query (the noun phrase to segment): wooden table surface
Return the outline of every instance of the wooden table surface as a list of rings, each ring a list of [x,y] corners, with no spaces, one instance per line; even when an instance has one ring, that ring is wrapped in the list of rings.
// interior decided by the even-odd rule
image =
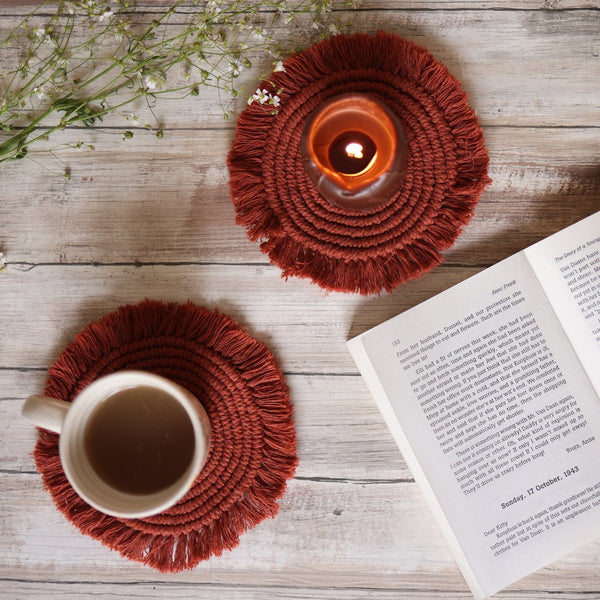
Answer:
[[[95,152],[65,152],[59,158],[73,170],[70,182],[60,177],[61,163],[49,155],[0,165],[0,246],[8,265],[0,277],[0,597],[12,599],[84,598],[275,599],[469,599],[471,594],[346,349],[345,340],[418,303],[556,231],[600,209],[600,3],[596,0],[424,0],[420,1],[364,0],[360,9],[343,13],[355,31],[372,33],[383,28],[426,46],[461,81],[484,129],[493,183],[484,193],[472,219],[438,269],[387,294],[371,297],[324,292],[308,280],[284,279],[237,224],[229,195],[226,156],[235,134],[235,119],[224,121],[213,91],[203,90],[200,97],[159,106],[166,136],[160,141],[142,131],[124,142],[118,125],[110,136],[94,131],[65,131],[60,139],[74,141],[84,136],[96,146]],[[237,548],[181,574],[165,575],[127,560],[80,533],[55,510],[30,457],[37,433],[19,414],[25,397],[42,390],[49,366],[80,329],[119,306],[146,298],[192,302],[225,312],[272,349],[288,380],[295,411],[301,463],[280,504],[280,514],[244,534]],[[596,542],[535,573],[500,594],[506,600],[600,598],[600,545]],[[0,35],[15,26],[33,2],[0,0]],[[291,48],[311,43],[304,29],[281,29],[281,39]],[[162,3],[153,0],[146,3],[156,10]]]

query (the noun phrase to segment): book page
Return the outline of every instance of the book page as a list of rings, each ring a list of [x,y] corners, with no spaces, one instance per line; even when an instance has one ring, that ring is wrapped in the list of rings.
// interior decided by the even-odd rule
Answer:
[[[525,252],[563,327],[578,355],[598,395],[600,395],[600,304],[600,212],[599,212],[526,249]]]
[[[414,475],[438,517],[443,530],[476,597],[489,595],[600,535],[600,428],[598,399],[524,254],[519,253],[347,343]]]

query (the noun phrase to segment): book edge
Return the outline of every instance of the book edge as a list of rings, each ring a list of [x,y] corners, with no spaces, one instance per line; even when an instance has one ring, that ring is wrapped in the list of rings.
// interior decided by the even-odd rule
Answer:
[[[476,600],[484,600],[497,591],[485,593],[473,571],[435,494],[399,422],[375,371],[362,342],[362,338],[367,332],[347,341],[346,346],[358,368],[394,440],[436,520],[444,538],[465,580]]]

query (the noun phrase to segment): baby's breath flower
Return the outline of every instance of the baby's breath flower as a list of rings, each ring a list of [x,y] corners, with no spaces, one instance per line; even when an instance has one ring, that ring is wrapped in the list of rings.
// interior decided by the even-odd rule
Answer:
[[[269,92],[265,89],[258,88],[252,96],[247,100],[247,104],[250,105],[256,102],[261,105],[269,105],[275,108],[279,107],[281,103],[281,99],[277,94],[273,94]]]
[[[252,32],[253,37],[258,41],[261,42],[265,41],[268,37],[268,32],[264,29],[257,29]]]
[[[111,16],[113,16],[113,12],[111,8],[106,8],[98,18],[99,22],[103,22],[105,20],[110,19]]]
[[[121,41],[128,33],[130,28],[130,24],[126,21],[122,19],[118,19],[114,24],[114,37],[117,41]]]
[[[261,104],[265,104],[268,100],[269,98],[269,94],[267,90],[265,89],[257,89],[253,96],[253,100],[257,101]]]
[[[234,77],[238,77],[240,73],[243,66],[240,60],[239,59],[235,59],[229,63],[228,70],[231,74]]]
[[[286,71],[283,61],[279,60],[274,65],[274,72],[284,72]]]
[[[33,27],[32,33],[37,40],[42,42],[47,45],[55,47],[56,45],[55,41],[51,38],[51,31],[43,27]]]
[[[3,252],[0,252],[0,271],[4,270],[6,266],[6,261],[5,256]]]
[[[214,0],[209,0],[206,5],[205,10],[208,13],[213,15],[217,15],[221,12],[221,8],[218,1]]]
[[[164,77],[156,73],[154,73],[145,76],[143,81],[145,86],[147,90],[153,90],[161,87],[166,81]]]
[[[38,26],[33,29],[33,33],[37,39],[41,41],[42,40],[47,36],[45,28],[41,27]]]
[[[150,75],[144,77],[144,83],[147,89],[151,90],[156,88],[157,84],[157,80],[155,76],[150,76]]]

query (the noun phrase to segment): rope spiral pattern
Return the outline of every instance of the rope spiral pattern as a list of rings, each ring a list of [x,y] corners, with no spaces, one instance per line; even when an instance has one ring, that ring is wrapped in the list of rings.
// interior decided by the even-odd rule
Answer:
[[[120,519],[103,514],[89,506],[74,492],[61,469],[57,434],[42,430],[34,453],[37,467],[56,505],[80,530],[131,559],[145,563],[162,571],[177,571],[195,566],[200,561],[236,546],[242,532],[278,511],[276,500],[284,493],[287,479],[293,476],[297,464],[296,440],[288,391],[283,376],[268,349],[246,333],[228,317],[190,304],[183,305],[146,301],[138,305],[123,307],[86,327],[65,350],[50,370],[45,395],[70,401],[87,385],[100,376],[124,369],[139,369],[162,375],[185,387],[201,401],[210,419],[212,440],[208,460],[194,485],[179,503],[159,515],[142,519]]]
[[[441,252],[451,246],[468,220],[485,186],[490,182],[487,176],[488,157],[480,127],[458,82],[426,50],[393,34],[379,33],[375,35],[334,36],[285,61],[285,72],[275,72],[260,86],[274,93],[280,89],[281,109],[275,114],[259,104],[250,104],[239,118],[236,137],[228,158],[231,191],[238,224],[245,226],[252,241],[261,240],[261,248],[286,276],[310,277],[325,289],[366,294],[389,290],[410,278],[416,277],[441,262]],[[333,96],[350,92],[365,93],[387,105],[399,118],[407,138],[410,157],[407,175],[388,202],[363,212],[333,206],[317,190],[303,168],[300,146],[304,124],[315,108]]]

